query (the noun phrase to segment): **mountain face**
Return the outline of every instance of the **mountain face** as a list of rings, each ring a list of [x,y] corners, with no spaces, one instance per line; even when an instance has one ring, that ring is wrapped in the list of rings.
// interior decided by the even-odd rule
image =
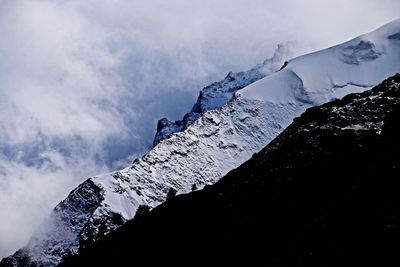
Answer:
[[[206,112],[184,131],[176,134],[161,142],[145,155],[123,170],[93,177],[84,182],[56,207],[53,213],[32,238],[26,247],[4,261],[17,265],[21,262],[31,262],[41,266],[53,266],[59,263],[63,256],[73,253],[104,236],[134,217],[139,206],[153,208],[165,201],[167,197],[192,191],[214,183],[230,171],[249,159],[254,153],[258,152],[287,127],[293,119],[308,108],[351,93],[364,91],[379,83],[383,79],[400,71],[400,40],[396,37],[400,31],[400,20],[396,20],[368,34],[363,35],[343,44],[293,59],[281,70],[253,83],[236,93],[229,102],[219,109]]]
[[[222,81],[216,82],[206,87],[201,90],[198,98],[191,111],[184,116],[182,120],[171,122],[167,118],[163,118],[158,121],[157,130],[153,144],[155,146],[160,142],[168,138],[173,134],[185,130],[204,113],[210,110],[214,110],[220,108],[228,102],[233,97],[234,93],[250,84],[267,76],[279,70],[279,69],[284,63],[284,57],[289,54],[286,48],[282,45],[278,45],[273,56],[271,58],[267,59],[261,64],[259,64],[247,71],[235,73],[229,72],[227,76]]]
[[[280,135],[248,161],[222,178],[219,182],[200,191],[174,197],[147,213],[142,214],[74,257],[66,259],[62,266],[96,266],[106,263],[112,266],[130,266],[151,255],[155,261],[188,262],[228,262],[245,259],[247,263],[263,261],[264,265],[283,265],[339,266],[344,262],[359,266],[363,263],[377,262],[381,266],[397,266],[400,261],[398,257],[400,230],[400,199],[398,181],[400,174],[400,125],[400,73],[369,91],[345,96],[342,100],[337,100],[321,106],[309,109],[298,118]]]

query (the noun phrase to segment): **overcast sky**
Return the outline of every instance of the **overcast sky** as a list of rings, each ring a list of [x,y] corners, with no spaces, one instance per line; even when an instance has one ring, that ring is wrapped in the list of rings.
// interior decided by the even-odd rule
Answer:
[[[399,15],[400,0],[285,0],[201,0],[197,1],[181,0],[0,0],[0,258],[25,244],[33,231],[54,205],[64,198],[72,188],[89,176],[126,166],[129,162],[150,148],[154,134],[157,120],[162,117],[177,119],[190,109],[202,87],[225,76],[228,71],[244,70],[272,55],[278,43],[288,44],[292,54],[297,55],[337,44],[378,27]]]

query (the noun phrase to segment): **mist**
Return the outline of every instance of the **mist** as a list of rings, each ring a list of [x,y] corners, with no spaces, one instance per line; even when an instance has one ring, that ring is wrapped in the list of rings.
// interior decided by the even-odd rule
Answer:
[[[210,0],[195,1],[131,0],[0,0],[0,238],[0,259],[25,245],[36,228],[56,204],[66,196],[70,190],[90,176],[124,167],[151,148],[157,121],[161,118],[178,119],[191,108],[201,88],[224,77],[230,71],[245,70],[271,56],[278,44],[285,44],[295,56],[334,45],[370,31],[396,18],[400,9],[400,2],[396,0],[325,0],[280,1]]]

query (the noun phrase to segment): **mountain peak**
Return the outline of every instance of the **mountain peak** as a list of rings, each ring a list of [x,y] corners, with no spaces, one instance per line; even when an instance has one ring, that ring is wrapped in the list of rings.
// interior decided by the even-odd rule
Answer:
[[[186,119],[192,123],[183,131],[172,135],[167,139],[159,143],[145,155],[135,160],[131,166],[118,171],[93,177],[83,183],[61,203],[44,225],[40,234],[33,237],[21,256],[21,251],[7,261],[16,261],[32,262],[51,266],[59,262],[66,253],[74,253],[82,246],[93,243],[104,235],[120,226],[133,217],[140,206],[155,207],[166,200],[168,192],[187,193],[194,188],[201,189],[207,185],[213,184],[230,171],[249,159],[253,154],[258,152],[279,134],[298,116],[308,108],[353,93],[361,92],[371,88],[386,78],[400,71],[400,42],[394,37],[388,38],[398,32],[396,22],[340,45],[293,59],[282,70],[258,80],[235,94],[238,87],[230,81],[222,81],[204,88],[193,110],[202,112],[220,106],[221,102],[228,101],[222,107],[202,113],[193,112],[196,116],[188,115]],[[367,55],[359,64],[348,63],[342,57],[353,54],[346,49],[352,46],[353,51],[377,49],[378,57],[358,52],[353,55],[358,60]],[[260,77],[262,67],[256,65],[257,75],[253,76],[252,72],[233,73],[234,81],[249,81],[248,77]],[[205,97],[214,95],[214,89],[221,84],[231,84],[224,88],[224,97]],[[62,203],[81,203],[76,208]],[[82,203],[86,198],[93,206]],[[163,120],[162,125],[169,124],[168,120]],[[380,34],[383,29],[388,29],[385,34]],[[374,44],[363,43],[359,46],[361,40]],[[281,60],[278,68],[283,65]],[[84,195],[76,193],[83,191]]]

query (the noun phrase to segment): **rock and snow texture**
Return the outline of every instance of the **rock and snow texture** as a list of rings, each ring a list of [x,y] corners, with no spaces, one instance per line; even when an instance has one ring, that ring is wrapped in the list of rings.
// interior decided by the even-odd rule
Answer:
[[[103,265],[122,266],[131,261],[132,251],[137,255],[175,255],[179,250],[180,262],[184,258],[193,261],[193,252],[207,250],[200,258],[205,262],[249,260],[255,263],[261,261],[274,266],[335,266],[342,262],[355,262],[358,267],[363,260],[371,262],[371,257],[377,260],[379,266],[399,266],[398,252],[400,248],[399,237],[400,216],[398,186],[400,174],[400,128],[398,122],[400,115],[400,74],[397,74],[372,89],[361,93],[351,94],[323,105],[308,109],[278,136],[249,160],[214,184],[194,194],[181,195],[157,207],[153,211],[127,223],[94,246],[67,260],[62,266],[96,266]],[[173,246],[154,246],[166,240],[174,240]]]
[[[138,159],[128,168],[108,174],[92,177],[81,185],[56,207],[47,225],[56,222],[54,227],[47,226],[31,239],[29,245],[4,261],[10,263],[35,261],[38,265],[55,266],[66,253],[73,253],[83,246],[92,242],[132,218],[140,205],[154,207],[164,201],[171,188],[180,193],[189,192],[195,184],[197,188],[214,183],[231,170],[237,167],[250,158],[252,154],[261,150],[299,115],[307,108],[353,92],[365,91],[400,70],[400,20],[396,20],[371,33],[361,36],[343,44],[293,59],[282,70],[264,78],[237,92],[229,102],[219,109],[206,112],[183,132],[174,134],[154,147],[149,153]],[[88,195],[79,193],[82,187],[89,187]],[[79,201],[86,199],[94,200],[89,204]],[[66,204],[80,202],[78,206]],[[96,195],[90,197],[90,190]]]
[[[247,71],[235,73],[230,72],[222,81],[216,82],[204,88],[200,91],[199,96],[191,111],[184,116],[183,119],[173,122],[165,118],[158,120],[157,130],[153,144],[155,146],[160,142],[170,137],[174,133],[180,132],[186,129],[205,112],[219,108],[226,104],[232,97],[234,93],[250,84],[267,76],[279,70],[279,68],[283,65],[286,58],[290,54],[286,47],[286,46],[279,44],[273,55],[271,58],[267,59],[261,64],[259,64]]]

